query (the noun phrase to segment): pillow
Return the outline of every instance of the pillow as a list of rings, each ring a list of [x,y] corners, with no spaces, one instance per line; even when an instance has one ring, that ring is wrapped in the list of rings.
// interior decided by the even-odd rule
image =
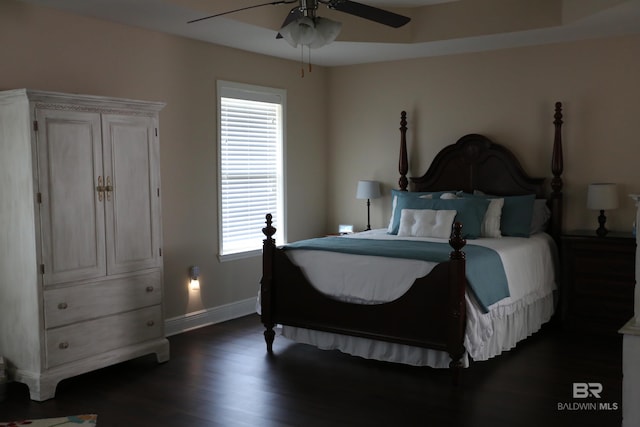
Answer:
[[[551,212],[547,204],[547,200],[543,199],[536,199],[534,202],[530,234],[534,234],[546,231],[548,222],[551,216]]]
[[[390,234],[396,234],[392,233],[393,229],[393,225],[399,220],[399,216],[394,220],[396,213],[396,209],[398,197],[420,198],[425,199],[439,199],[443,195],[448,193],[453,194],[456,192],[452,191],[447,191],[425,192],[410,192],[392,189],[392,203],[391,216],[387,232]],[[399,215],[399,210],[396,214]]]
[[[503,236],[526,237],[530,236],[533,213],[533,208],[535,200],[535,194],[528,194],[519,196],[505,196],[502,211],[500,230]],[[498,196],[487,195],[481,192],[476,190],[474,194],[464,193],[465,196],[479,198],[490,198],[488,199],[498,198]]]
[[[398,234],[401,213],[403,209],[422,209],[445,210],[457,210],[455,221],[463,223],[463,238],[473,239],[479,237],[481,233],[481,227],[485,213],[490,201],[482,198],[466,198],[450,200],[434,199],[426,199],[407,197],[398,197],[393,216],[393,220],[390,226],[390,234]]]
[[[442,194],[441,194],[439,198],[444,200],[457,199],[459,198],[456,193],[450,192],[446,192]]]
[[[399,225],[398,236],[428,237],[443,238],[449,238],[451,234],[453,222],[457,212],[454,210],[440,210],[424,209],[420,210],[414,209],[402,209],[401,216]]]
[[[490,202],[484,217],[481,229],[481,237],[485,237],[498,238],[502,237],[501,228],[501,220],[504,203],[504,199],[502,198],[489,199]]]
[[[501,225],[501,233],[506,236],[529,237],[532,222],[533,212],[533,207],[535,199],[535,193],[529,195],[504,197],[505,200],[502,212]]]

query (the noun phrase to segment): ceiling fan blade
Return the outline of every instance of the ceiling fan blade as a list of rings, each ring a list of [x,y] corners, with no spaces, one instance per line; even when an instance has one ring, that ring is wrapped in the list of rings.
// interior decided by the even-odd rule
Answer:
[[[197,22],[233,13],[241,11],[255,8],[270,5],[288,4],[297,2],[300,0],[282,0],[278,1],[274,1],[255,5],[241,8],[232,10],[225,12],[207,16],[200,18],[188,21],[188,24]]]
[[[293,7],[295,8],[292,8],[281,26],[281,28],[285,27],[286,26],[297,19],[303,17],[304,15],[303,11],[298,7]],[[281,34],[279,32],[276,37],[276,39],[280,39],[283,38]]]
[[[363,4],[348,0],[333,0],[326,2],[320,2],[326,4],[330,8],[389,26],[394,28],[398,28],[406,24],[410,21],[411,18],[378,8]]]

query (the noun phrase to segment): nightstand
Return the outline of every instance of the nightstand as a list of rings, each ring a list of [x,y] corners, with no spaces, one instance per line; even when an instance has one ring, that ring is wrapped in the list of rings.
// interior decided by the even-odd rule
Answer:
[[[563,325],[569,330],[608,334],[614,334],[634,315],[635,260],[636,240],[632,233],[610,232],[604,237],[598,237],[593,230],[585,231],[581,230],[567,233],[562,236],[562,259],[561,310]]]

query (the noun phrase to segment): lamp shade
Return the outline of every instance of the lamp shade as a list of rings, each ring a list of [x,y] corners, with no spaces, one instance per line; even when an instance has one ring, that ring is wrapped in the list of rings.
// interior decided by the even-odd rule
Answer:
[[[381,197],[380,189],[380,183],[376,181],[366,180],[362,180],[358,182],[356,196],[357,199],[373,199]]]
[[[587,197],[587,208],[595,210],[608,210],[618,208],[618,194],[617,185],[614,183],[594,183],[589,185]]]
[[[295,20],[280,29],[279,33],[291,46],[296,47],[303,45],[312,48],[319,48],[332,42],[336,39],[342,28],[342,23],[321,17],[311,18],[306,16]]]
[[[311,43],[309,45],[310,48],[318,48],[326,45],[332,43],[336,39],[340,32],[342,27],[342,23],[325,18],[317,17],[315,20],[315,25],[316,33],[315,40]]]

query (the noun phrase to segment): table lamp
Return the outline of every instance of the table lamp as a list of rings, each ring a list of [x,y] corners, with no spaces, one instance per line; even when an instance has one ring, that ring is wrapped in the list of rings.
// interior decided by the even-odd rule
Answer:
[[[618,196],[617,185],[614,183],[593,183],[588,186],[587,203],[588,208],[594,210],[599,210],[600,214],[598,217],[599,227],[596,231],[597,235],[602,237],[606,235],[609,231],[605,228],[606,218],[603,211],[618,208]]]
[[[379,198],[381,195],[380,190],[380,186],[379,182],[375,181],[367,180],[362,180],[358,182],[356,196],[357,199],[367,199],[367,226],[366,230],[371,230],[370,223],[370,199]]]

